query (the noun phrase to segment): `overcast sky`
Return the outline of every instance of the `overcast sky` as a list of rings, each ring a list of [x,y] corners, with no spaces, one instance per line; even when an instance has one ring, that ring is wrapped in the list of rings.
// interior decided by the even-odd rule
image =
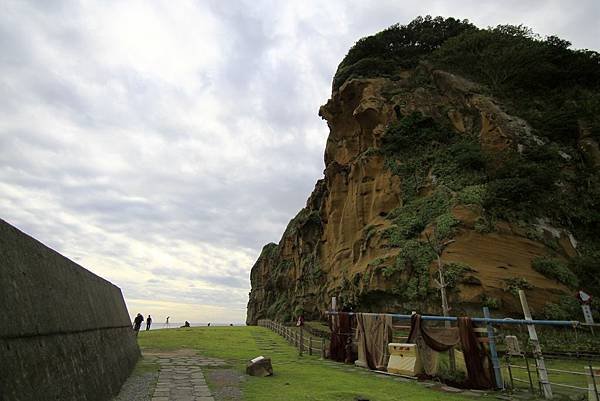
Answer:
[[[215,322],[244,322],[249,288],[249,272],[264,243],[278,242],[288,221],[303,207],[317,179],[322,176],[327,126],[316,114],[330,95],[332,77],[339,62],[356,40],[398,22],[405,24],[418,15],[440,15],[467,18],[480,27],[499,24],[526,24],[542,35],[554,34],[571,41],[576,48],[600,49],[600,1],[321,1],[171,1],[1,1],[0,6],[0,217],[122,289],[131,314],[151,314],[161,323],[168,314],[172,321]]]

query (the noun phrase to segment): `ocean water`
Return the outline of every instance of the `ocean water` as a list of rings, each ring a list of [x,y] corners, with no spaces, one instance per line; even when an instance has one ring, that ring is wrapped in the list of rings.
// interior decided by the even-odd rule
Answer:
[[[153,322],[150,329],[152,330],[169,328],[171,329],[175,328],[179,328],[184,325],[184,322],[169,322],[168,328],[165,322]],[[211,322],[211,327],[215,326],[220,327],[229,326],[233,323],[233,326],[246,326],[246,324],[241,322],[221,323],[223,322]],[[208,322],[190,322],[190,327],[208,327]],[[142,325],[141,330],[146,330],[146,325],[145,321]]]

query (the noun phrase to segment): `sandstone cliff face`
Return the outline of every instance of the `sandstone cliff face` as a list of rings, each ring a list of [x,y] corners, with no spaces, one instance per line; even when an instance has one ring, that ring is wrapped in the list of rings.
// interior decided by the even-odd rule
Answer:
[[[408,201],[408,177],[397,173],[382,150],[382,142],[389,126],[405,116],[418,113],[451,131],[453,136],[474,138],[484,154],[495,154],[508,149],[517,152],[537,141],[525,121],[508,114],[475,84],[452,74],[422,65],[416,69],[403,71],[398,78],[354,79],[343,84],[318,113],[327,121],[330,131],[325,152],[324,178],[318,181],[305,207],[289,224],[279,243],[266,245],[251,272],[251,286],[247,322],[254,325],[259,318],[289,319],[300,313],[313,318],[322,317],[333,295],[340,297],[341,304],[365,311],[424,312],[439,312],[439,294],[433,283],[438,265],[428,262],[427,274],[415,278],[415,270],[407,260],[398,268],[403,251],[412,243],[395,244],[390,235],[395,216]],[[520,311],[511,278],[525,280],[530,303],[534,310],[541,310],[546,302],[555,300],[569,290],[561,283],[547,278],[532,268],[532,260],[546,254],[562,260],[574,255],[576,243],[570,233],[543,222],[529,227],[515,221],[485,222],[487,229],[481,229],[483,208],[461,198],[449,188],[450,212],[456,223],[441,257],[445,263],[463,266],[451,291],[453,313],[472,311],[479,313],[482,302],[510,314]],[[425,183],[420,186],[417,196],[427,196],[442,188],[431,171]],[[584,138],[581,145],[594,161],[597,144],[587,143]],[[429,224],[417,236],[422,245],[433,228]],[[547,239],[560,245],[550,250]]]

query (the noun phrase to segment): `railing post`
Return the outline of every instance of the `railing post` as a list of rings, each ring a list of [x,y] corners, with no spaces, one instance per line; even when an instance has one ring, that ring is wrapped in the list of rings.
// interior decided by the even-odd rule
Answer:
[[[527,357],[526,353],[524,353],[523,356],[525,362],[528,375],[529,385],[530,392],[533,396],[535,393],[531,371],[529,361]],[[511,382],[513,379],[511,375],[511,377]],[[514,383],[512,386],[514,387]]]
[[[311,357],[312,355],[312,336],[309,336],[309,345],[308,352]]]
[[[502,389],[504,388],[500,365],[496,349],[496,346],[494,334],[494,330],[492,324],[488,322],[486,325],[487,327],[487,331],[488,341],[494,374],[497,388]],[[483,308],[484,318],[490,318],[489,308],[487,306]]]
[[[325,349],[325,338],[323,337],[321,337],[321,359],[325,359],[325,354],[326,356]]]
[[[596,373],[593,368],[591,362],[589,364],[589,369],[593,386],[594,396],[593,401],[599,401],[599,393],[598,386],[596,382]],[[590,387],[588,384],[588,388]]]
[[[303,327],[301,326],[300,325],[299,343],[299,356],[302,357],[303,355],[304,342],[303,339]]]

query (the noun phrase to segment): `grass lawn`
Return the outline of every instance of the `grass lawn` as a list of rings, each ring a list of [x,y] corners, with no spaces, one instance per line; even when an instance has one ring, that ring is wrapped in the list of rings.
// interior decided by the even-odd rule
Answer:
[[[545,362],[546,368],[583,373],[588,369],[588,362],[584,360],[573,360],[545,358]],[[576,375],[560,372],[548,371],[549,381],[552,383],[556,383],[587,388],[587,377],[580,375]],[[529,382],[527,370],[515,368],[512,368],[512,377],[527,381],[526,383],[515,381],[514,384],[516,388],[525,390],[529,388]],[[557,394],[568,395],[580,394],[587,397],[587,391],[561,387],[557,386],[552,386],[553,392]],[[529,366],[535,391],[538,391],[538,377],[536,372],[535,361],[533,358],[529,358]],[[525,367],[526,365],[524,359],[519,357],[513,357],[510,364]],[[505,359],[501,361],[503,367],[502,372],[505,382],[509,381],[509,374],[505,364]],[[592,366],[598,366],[597,362]],[[598,384],[600,387],[600,380]]]
[[[474,400],[472,396],[447,393],[425,387],[412,381],[406,382],[397,378],[375,374],[354,367],[328,361],[319,360],[319,356],[307,356],[299,357],[296,349],[289,345],[279,336],[266,328],[258,327],[203,327],[199,328],[156,330],[140,333],[138,340],[142,351],[192,349],[202,355],[220,358],[229,362],[233,370],[243,375],[246,363],[250,359],[260,355],[272,358],[275,376],[265,378],[247,377],[240,383],[245,400],[321,401],[334,401],[338,400],[351,401],[360,396],[371,401],[409,400],[413,401],[438,400],[450,401],[459,400]]]

